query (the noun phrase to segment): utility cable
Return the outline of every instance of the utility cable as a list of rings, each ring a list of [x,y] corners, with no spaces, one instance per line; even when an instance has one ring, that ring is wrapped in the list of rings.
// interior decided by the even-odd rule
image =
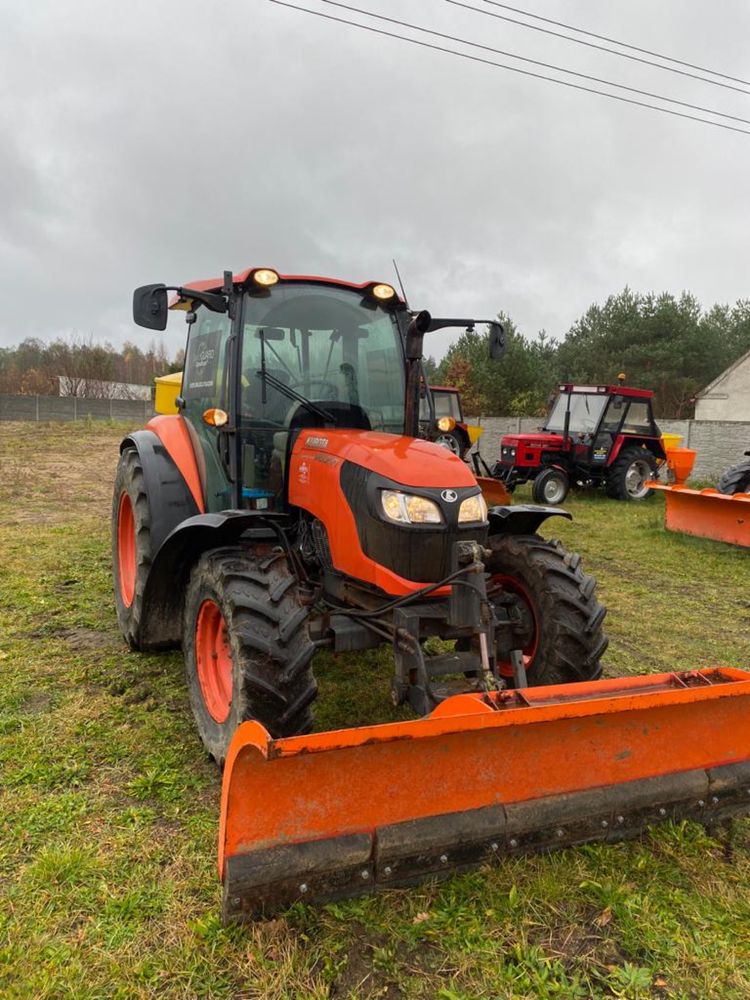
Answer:
[[[322,3],[412,30],[417,31],[494,54],[515,59],[537,66],[574,76],[581,79],[610,86],[643,96],[674,104],[679,106],[750,125],[750,119],[733,115],[691,103],[588,74],[582,73],[542,61],[438,31],[347,4],[337,0],[318,0]],[[464,6],[479,13],[485,12],[462,3],[458,6]]]
[[[600,40],[605,41],[648,55],[720,77],[735,82],[750,86],[750,81],[734,77],[730,75],[647,49],[613,38],[580,28],[546,17],[502,3],[497,0],[492,0],[492,5],[515,13]],[[668,67],[661,67],[668,70]]]
[[[501,14],[470,7],[455,0],[445,0],[454,5],[477,11],[482,14],[556,37],[594,49],[612,54],[622,58],[637,62],[683,76],[750,96],[750,91],[716,80],[655,62],[651,60],[636,56],[594,43],[572,37],[550,29],[535,25]],[[494,6],[501,6],[494,0],[482,0],[487,4]]]
[[[268,0],[270,3],[327,20],[351,26],[370,33],[403,41],[422,48],[455,56],[462,59],[560,85],[578,91],[590,93],[624,103],[741,134],[750,135],[749,130],[673,110],[560,79],[491,60],[409,37],[318,11],[283,0]]]

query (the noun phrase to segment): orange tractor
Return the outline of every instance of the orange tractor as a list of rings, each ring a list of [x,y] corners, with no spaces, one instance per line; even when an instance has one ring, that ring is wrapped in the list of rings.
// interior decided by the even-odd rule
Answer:
[[[117,613],[122,633],[135,650],[182,645],[193,712],[204,747],[224,769],[219,840],[224,919],[247,919],[299,901],[324,900],[406,883],[518,852],[634,835],[651,822],[672,816],[712,821],[750,806],[750,675],[724,668],[620,680],[597,680],[607,642],[602,630],[604,612],[578,556],[537,534],[543,520],[566,512],[549,507],[488,505],[470,468],[445,448],[418,438],[423,339],[432,330],[470,323],[409,311],[390,285],[282,275],[267,267],[170,289],[152,284],[135,290],[134,319],[147,329],[165,329],[169,305],[185,312],[189,334],[177,414],[158,416],[122,442],[113,500],[113,564]],[[411,720],[342,731],[313,733],[314,655],[321,647],[340,653],[383,645],[393,650],[392,700],[413,710]],[[504,331],[490,322],[490,354],[502,353]]]

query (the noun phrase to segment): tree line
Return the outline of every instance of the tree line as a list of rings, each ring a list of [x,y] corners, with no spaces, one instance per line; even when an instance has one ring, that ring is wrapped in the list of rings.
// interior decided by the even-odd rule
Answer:
[[[462,393],[464,412],[471,415],[542,416],[558,383],[614,383],[623,371],[629,385],[654,390],[656,415],[677,418],[691,416],[695,395],[750,348],[750,298],[704,310],[692,294],[639,294],[627,288],[601,305],[594,303],[559,342],[542,331],[534,339],[523,335],[509,315],[499,314],[507,332],[507,351],[501,362],[488,361],[488,334],[468,330],[455,341],[439,364],[429,357],[425,365],[430,382],[456,386]],[[153,377],[181,369],[184,352],[170,359],[161,340],[144,350],[129,342],[119,349],[88,337],[44,341],[29,338],[15,347],[0,349],[0,393],[59,394],[59,377],[66,378],[68,394],[106,397],[113,393],[111,382],[153,386]]]
[[[684,291],[678,298],[670,294],[640,294],[627,288],[601,305],[594,303],[559,342],[542,331],[536,338],[528,338],[519,331],[510,316],[500,314],[507,333],[507,351],[501,362],[488,361],[488,334],[467,331],[451,346],[440,364],[428,358],[428,378],[432,383],[457,386],[462,393],[464,413],[473,415],[542,416],[557,385],[567,382],[587,383],[616,383],[618,374],[624,371],[628,385],[654,390],[656,416],[679,418],[692,416],[695,395],[750,348],[750,300],[739,300],[734,306],[716,305],[705,311],[694,296]]]
[[[0,348],[0,392],[39,395],[57,395],[60,391],[60,378],[64,379],[66,395],[106,398],[127,396],[127,391],[115,384],[154,386],[154,377],[181,369],[183,351],[173,359],[169,359],[163,343],[154,343],[145,350],[127,341],[120,350],[107,343],[96,343],[91,337],[86,338],[57,339],[48,343],[35,338],[26,339],[16,347]]]

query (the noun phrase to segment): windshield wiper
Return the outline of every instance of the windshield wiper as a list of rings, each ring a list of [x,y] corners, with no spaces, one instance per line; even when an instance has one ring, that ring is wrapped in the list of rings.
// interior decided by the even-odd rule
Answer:
[[[289,398],[298,402],[315,415],[329,422],[336,423],[334,416],[328,411],[307,399],[302,395],[266,371],[262,369],[257,372],[258,377],[260,377],[264,386],[268,385],[285,395]]]

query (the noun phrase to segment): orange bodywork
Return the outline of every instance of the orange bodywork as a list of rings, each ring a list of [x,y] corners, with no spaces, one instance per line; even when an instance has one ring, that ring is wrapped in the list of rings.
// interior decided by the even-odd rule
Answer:
[[[392,595],[410,594],[424,585],[407,580],[363,554],[355,518],[340,485],[341,466],[345,460],[364,467],[400,484],[405,488],[458,488],[476,485],[476,480],[467,465],[446,449],[433,443],[409,437],[376,432],[344,429],[302,431],[294,447],[289,465],[288,482],[289,502],[308,511],[325,524],[333,562],[339,572],[373,585]]]
[[[750,547],[750,494],[744,493],[725,495],[714,489],[693,490],[681,485],[667,486],[651,481],[648,486],[665,494],[665,526],[669,530],[720,541],[739,546]]]
[[[200,513],[205,513],[205,506],[202,485],[191,436],[184,419],[181,415],[163,415],[152,418],[145,427],[155,433],[182,475],[193,497]]]
[[[228,859],[252,852],[355,834],[368,834],[377,845],[378,832],[388,825],[432,817],[599,789],[626,788],[631,783],[750,762],[750,673],[726,667],[703,671],[635,677],[495,693],[458,695],[445,701],[428,717],[418,720],[273,740],[258,722],[242,723],[231,742],[224,770],[219,841],[219,876],[225,878]],[[702,791],[694,808],[711,807]]]

